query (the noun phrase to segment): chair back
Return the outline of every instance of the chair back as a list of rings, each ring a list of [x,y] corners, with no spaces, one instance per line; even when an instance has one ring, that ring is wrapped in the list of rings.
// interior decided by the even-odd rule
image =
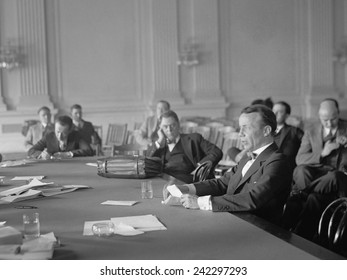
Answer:
[[[204,126],[198,126],[197,125],[196,129],[195,133],[196,132],[200,134],[201,134],[204,139],[208,140],[210,135],[210,129],[211,131],[210,127]]]
[[[115,124],[109,124],[106,138],[105,143],[106,146],[113,145],[120,145],[124,144],[127,133],[127,124],[119,124],[113,123]]]
[[[184,121],[186,122],[181,122],[180,124],[180,128],[182,133],[187,133],[187,134],[191,133],[196,132],[196,128],[198,127],[198,123],[189,121]]]
[[[347,220],[347,197],[343,197],[337,199],[328,205],[322,214],[319,223],[318,230],[318,234],[319,240],[322,245],[332,250],[345,256],[347,255],[347,234],[346,230]]]
[[[131,143],[133,144],[114,145],[112,148],[112,156],[121,155],[145,155],[145,153],[146,151],[142,149],[142,146],[136,143]]]

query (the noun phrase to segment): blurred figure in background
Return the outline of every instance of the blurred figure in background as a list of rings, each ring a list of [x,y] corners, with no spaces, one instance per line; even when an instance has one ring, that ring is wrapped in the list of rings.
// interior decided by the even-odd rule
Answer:
[[[56,119],[55,124],[55,130],[47,134],[32,147],[28,152],[28,156],[32,158],[43,159],[45,160],[53,158],[70,158],[80,156],[93,156],[93,151],[89,144],[84,140],[78,132],[73,129],[73,125],[72,120],[69,116],[61,116]]]
[[[24,144],[26,151],[27,151],[48,133],[54,131],[54,126],[52,122],[51,121],[51,112],[49,108],[45,106],[42,107],[38,109],[38,114],[40,121],[40,122],[30,126],[27,132],[26,137]]]
[[[78,131],[81,136],[87,143],[93,147],[95,147],[99,146],[98,149],[101,153],[101,140],[100,136],[96,132],[92,123],[88,121],[85,121],[82,117],[82,109],[81,105],[77,104],[74,104],[71,108],[71,115],[73,122],[73,129],[77,131]]]
[[[158,139],[158,134],[157,134],[159,127],[159,120],[162,114],[170,110],[170,103],[164,100],[159,100],[156,106],[156,114],[147,118],[142,124],[139,130],[135,132],[135,138],[136,142],[142,146],[147,149],[148,146],[154,141]]]

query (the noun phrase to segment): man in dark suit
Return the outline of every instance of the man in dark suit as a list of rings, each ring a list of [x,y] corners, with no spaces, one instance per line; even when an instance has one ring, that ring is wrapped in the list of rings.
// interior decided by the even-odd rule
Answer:
[[[347,122],[339,118],[339,108],[338,103],[335,99],[327,98],[320,103],[318,114],[320,122],[313,125],[305,130],[301,145],[296,158],[297,167],[294,171],[293,178],[294,184],[284,212],[284,227],[289,228],[296,227],[295,231],[299,234],[307,238],[311,239],[318,227],[318,222],[321,214],[326,206],[335,199],[346,193],[347,177],[344,172],[347,165]]]
[[[276,128],[276,118],[272,110],[263,105],[253,105],[243,109],[239,118],[239,122],[240,130],[239,134],[242,144],[249,153],[251,157],[246,156],[241,159],[238,165],[234,167],[220,178],[196,183],[178,186],[183,194],[180,200],[184,207],[191,209],[200,209],[204,210],[236,212],[243,211],[251,211],[260,216],[274,222],[278,222],[281,215],[284,203],[290,189],[290,185],[292,177],[286,158],[283,154],[277,152],[277,146],[274,142],[273,134]]]
[[[73,126],[72,119],[67,116],[59,116],[55,122],[55,131],[48,133],[31,148],[30,148],[28,152],[28,156],[32,158],[43,159],[47,160],[53,158],[69,158],[81,156],[93,156],[93,151],[90,146],[80,135],[77,131],[73,130]]]
[[[300,128],[292,126],[287,124],[286,121],[289,116],[291,112],[291,108],[289,104],[283,101],[280,101],[275,103],[272,110],[276,116],[277,127],[274,139],[279,151],[285,155],[286,155],[289,161],[291,168],[294,169],[296,165],[295,163],[295,159],[300,146],[302,137],[304,133]]]
[[[172,111],[168,111],[163,113],[160,119],[160,128],[158,131],[158,139],[150,145],[147,151],[147,155],[162,158],[164,167],[163,172],[173,176],[184,182],[189,183],[193,182],[194,175],[194,171],[198,168],[200,164],[207,163],[211,166],[209,177],[213,177],[213,170],[222,157],[222,152],[218,147],[206,140],[199,133],[184,134],[180,134],[180,126],[178,117],[176,113]]]
[[[71,108],[71,116],[73,123],[73,129],[79,132],[80,136],[90,145],[93,147],[95,147],[99,146],[99,150],[101,151],[101,140],[100,136],[96,132],[92,123],[88,121],[85,121],[82,117],[82,109],[81,105],[77,104],[74,104]]]

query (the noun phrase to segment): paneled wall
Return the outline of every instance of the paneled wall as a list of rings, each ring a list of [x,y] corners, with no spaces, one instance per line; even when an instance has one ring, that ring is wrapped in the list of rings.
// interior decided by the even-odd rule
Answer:
[[[150,114],[157,100],[167,99],[180,116],[195,115],[236,118],[242,108],[256,98],[272,97],[274,101],[285,100],[292,105],[293,113],[305,117],[314,116],[316,107],[320,100],[328,95],[338,98],[345,105],[346,80],[345,67],[333,61],[332,56],[335,47],[343,41],[346,31],[345,15],[346,6],[344,0],[102,0],[0,0],[0,46],[10,40],[21,47],[25,62],[18,69],[0,70],[0,152],[22,150],[23,139],[19,130],[25,119],[36,118],[37,107],[48,105],[57,114],[69,113],[69,107],[76,102],[84,106],[84,118],[104,127],[105,133],[108,122],[126,122],[131,126]],[[195,66],[178,66],[178,53],[189,42],[195,46],[198,53],[199,64]]]

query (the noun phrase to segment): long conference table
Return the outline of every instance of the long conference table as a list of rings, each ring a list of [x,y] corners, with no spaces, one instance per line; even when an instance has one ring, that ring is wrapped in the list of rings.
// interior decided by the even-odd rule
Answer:
[[[26,176],[45,175],[44,181],[64,185],[88,185],[91,189],[82,189],[72,192],[50,197],[43,197],[4,205],[0,205],[0,221],[6,221],[6,225],[22,230],[22,214],[26,212],[38,212],[40,216],[41,234],[52,232],[60,239],[61,246],[55,249],[52,259],[110,260],[201,260],[205,259],[236,260],[260,260],[343,259],[343,257],[271,224],[249,213],[214,213],[209,211],[189,210],[181,206],[170,206],[162,204],[162,189],[167,180],[166,176],[144,179],[153,181],[154,199],[141,199],[140,179],[118,179],[98,176],[96,167],[87,165],[87,163],[96,163],[97,157],[77,158],[55,161],[40,161],[28,163],[22,166],[14,167],[0,168],[0,175],[6,176],[4,184],[0,186],[0,191],[18,186],[18,182],[10,180],[16,176]],[[140,235],[132,236],[113,235],[108,237],[88,236],[83,235],[84,221],[93,221],[106,220],[116,217],[135,216],[147,214],[155,215],[168,230],[150,231]],[[132,206],[110,206],[100,204],[107,200],[135,200],[139,202]],[[17,209],[15,205],[28,205],[37,207],[37,209]]]

